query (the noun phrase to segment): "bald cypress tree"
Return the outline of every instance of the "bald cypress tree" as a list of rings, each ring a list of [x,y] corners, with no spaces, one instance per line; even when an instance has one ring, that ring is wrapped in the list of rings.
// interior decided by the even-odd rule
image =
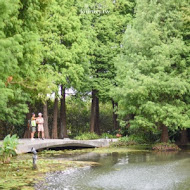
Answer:
[[[76,2],[73,0],[56,0],[52,2],[51,7],[49,7],[49,13],[46,18],[47,18],[45,27],[42,31],[42,43],[44,47],[44,60],[46,64],[51,66],[57,75],[55,82],[58,88],[56,89],[61,89],[61,96],[56,98],[61,101],[60,106],[60,127],[59,138],[64,138],[68,137],[67,132],[66,117],[66,113],[65,90],[68,88],[80,89],[82,85],[82,81],[85,74],[88,70],[88,65],[85,56],[88,49],[87,41],[85,35],[82,30],[82,26],[80,20],[80,16],[78,12],[77,6],[75,6]],[[56,123],[56,119],[57,115],[55,109],[55,115],[53,128],[54,134],[57,129]],[[58,90],[54,93],[58,94]],[[57,109],[57,106],[54,107]],[[57,104],[55,101],[55,105]]]
[[[0,98],[0,119],[2,124],[7,130],[9,133],[9,129],[13,130],[14,126],[22,124],[25,119],[25,115],[28,111],[28,104],[32,99],[45,97],[48,92],[51,92],[52,82],[53,80],[51,76],[51,69],[42,65],[42,45],[40,41],[40,33],[39,31],[42,27],[41,23],[47,4],[51,1],[26,1],[22,0],[18,1],[11,1],[0,1],[0,48]]]
[[[109,94],[111,86],[115,84],[115,79],[114,81],[115,74],[114,57],[121,51],[120,47],[121,47],[122,36],[126,28],[128,23],[131,21],[134,9],[135,4],[133,0],[122,0],[112,1],[108,0],[104,1],[100,0],[96,1],[93,0],[87,1],[84,0],[79,3],[79,11],[81,14],[81,21],[83,25],[84,30],[86,30],[86,36],[90,45],[90,50],[87,57],[89,59],[90,67],[90,75],[88,83],[89,91],[91,91],[91,95],[92,99],[91,106],[90,131],[100,134],[99,117],[99,102],[113,101]],[[114,106],[116,105],[114,102]]]
[[[117,60],[115,64],[117,68],[117,83],[118,87],[113,89],[114,98],[119,101],[120,115],[124,117],[129,114],[133,114],[135,119],[130,121],[130,127],[144,131],[155,131],[160,130],[161,134],[161,142],[168,142],[169,138],[168,134],[168,130],[174,131],[182,128],[184,129],[190,127],[190,111],[189,113],[190,103],[189,99],[190,91],[190,80],[189,47],[187,41],[188,39],[184,30],[184,26],[187,26],[183,18],[184,8],[189,7],[189,6],[185,0],[180,1],[174,0],[170,0],[166,1],[162,0],[137,0],[136,17],[133,21],[132,27],[128,28],[125,33],[123,42],[124,44],[123,52]]]

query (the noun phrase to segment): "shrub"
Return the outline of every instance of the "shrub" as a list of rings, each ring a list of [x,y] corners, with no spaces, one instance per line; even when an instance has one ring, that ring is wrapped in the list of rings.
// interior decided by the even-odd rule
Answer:
[[[154,150],[159,151],[173,151],[180,150],[180,149],[176,144],[170,143],[159,143],[155,145],[151,148]]]
[[[103,133],[101,136],[101,138],[116,138],[116,136],[108,133]]]
[[[16,148],[18,144],[18,138],[16,134],[12,136],[8,135],[4,138],[2,145],[2,147],[0,147],[0,155],[1,159],[3,162],[4,163],[8,163],[10,162],[10,158],[15,155],[16,155]]]
[[[75,137],[76,140],[88,140],[101,138],[96,134],[94,133],[89,133],[91,132],[87,133],[84,133],[80,135]]]
[[[145,138],[143,136],[137,135],[130,135],[129,137],[129,141],[133,141],[137,143],[138,144],[145,144],[146,142]]]
[[[112,147],[119,147],[133,145],[137,145],[138,143],[133,140],[129,139],[131,138],[127,136],[125,137],[118,138],[120,139],[118,141],[111,144]]]

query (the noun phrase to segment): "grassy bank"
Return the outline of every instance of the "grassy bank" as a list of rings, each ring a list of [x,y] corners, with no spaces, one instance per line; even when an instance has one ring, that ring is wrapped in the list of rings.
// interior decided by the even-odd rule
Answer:
[[[8,190],[12,189],[17,190],[28,190],[33,189],[34,184],[43,179],[46,173],[48,173],[56,171],[62,171],[71,168],[82,167],[90,165],[96,165],[96,163],[90,162],[68,161],[62,160],[48,159],[42,158],[40,155],[37,164],[38,169],[33,171],[32,166],[32,155],[30,154],[26,154],[24,155],[20,155],[13,159],[12,160],[10,164],[4,164],[0,163],[0,189]]]

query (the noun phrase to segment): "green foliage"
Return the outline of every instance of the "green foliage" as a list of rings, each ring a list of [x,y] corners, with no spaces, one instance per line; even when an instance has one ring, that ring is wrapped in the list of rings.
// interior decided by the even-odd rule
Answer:
[[[72,97],[70,98],[68,97],[66,101],[67,105],[67,126],[68,128],[71,132],[72,137],[82,133],[88,132],[89,130],[90,111],[89,107],[90,109],[89,101],[81,101],[80,99]]]
[[[150,137],[147,137],[147,134],[142,135],[142,134],[132,134],[128,136],[124,136],[118,139],[118,141],[113,143],[112,144],[113,147],[127,146],[134,145],[143,145],[147,144],[154,143],[154,141],[150,141]]]
[[[58,89],[61,84],[66,88],[72,87],[81,95],[89,96],[89,91],[96,90],[98,96],[103,103],[111,99],[120,104],[118,113],[122,121],[122,128],[126,131],[126,123],[130,124],[131,130],[149,134],[151,141],[158,136],[161,125],[166,125],[173,133],[182,128],[188,128],[190,124],[190,100],[189,96],[190,86],[190,53],[189,29],[190,23],[190,7],[187,0],[158,0],[118,0],[114,1],[106,0],[83,0],[79,1],[71,0],[0,0],[0,127],[0,131],[16,130],[15,126],[19,128],[24,122],[25,115],[28,111],[28,104],[47,99],[47,94],[58,93]],[[88,100],[84,103],[70,101],[68,103],[67,123],[72,135],[88,132],[90,113],[90,105]],[[107,104],[100,104],[100,127],[102,132],[112,131],[112,105]],[[91,13],[85,13],[86,10],[99,10],[101,14]],[[155,138],[151,139],[151,133]],[[144,139],[143,135],[140,135]]]
[[[126,121],[126,116],[133,115],[134,119],[130,119],[130,128],[132,129],[137,128],[144,131],[151,131],[155,133],[159,130],[161,125],[167,126],[170,130],[174,131],[180,128],[186,128],[190,127],[190,103],[189,98],[190,80],[190,67],[188,55],[189,49],[187,45],[186,40],[183,36],[183,18],[182,13],[186,13],[182,11],[186,1],[184,0],[179,2],[174,0],[165,1],[163,0],[159,1],[137,0],[136,16],[132,23],[132,26],[127,28],[124,36],[123,45],[123,52],[116,60],[115,65],[117,69],[117,88],[114,87],[111,94],[114,96],[115,101],[119,101],[119,111],[120,119]]]
[[[77,135],[82,133],[89,132],[90,112],[90,101],[88,97],[86,99],[82,100],[81,99],[74,96],[72,96],[66,98],[67,110],[67,124],[68,128],[71,132],[71,137],[77,136]],[[112,120],[112,107],[110,103],[106,103],[102,104],[100,102],[100,114],[99,118],[100,124],[100,128],[102,133],[107,133],[108,131],[112,132],[113,121]]]
[[[0,17],[0,84],[0,121],[4,127],[23,124],[25,115],[28,111],[28,103],[35,99],[44,99],[47,93],[51,93],[53,88],[55,88],[53,74],[51,68],[41,64],[43,60],[42,53],[43,47],[40,41],[40,36],[39,31],[43,28],[41,24],[43,16],[46,11],[47,4],[46,4],[40,0],[34,1],[15,0],[0,1],[1,6],[0,11],[2,13]]]
[[[12,156],[16,155],[16,148],[18,144],[18,138],[16,134],[14,135],[7,135],[4,139],[1,147],[0,148],[0,156],[3,162],[6,163],[8,162],[9,164],[9,160]]]
[[[91,132],[87,133],[84,133],[80,135],[75,137],[76,140],[89,140],[101,138],[95,133],[89,133]]]
[[[139,144],[142,144],[147,143],[144,137],[142,136],[135,135],[131,135],[128,137],[129,141],[133,141]]]
[[[101,136],[101,138],[104,138],[106,139],[109,138],[107,139],[116,138],[116,136],[109,133],[103,133]]]
[[[96,1],[92,0],[87,1],[83,0],[77,3],[77,4],[80,14],[82,25],[83,30],[87,37],[90,48],[87,57],[90,63],[90,77],[87,83],[87,89],[92,90],[98,90],[98,97],[105,101],[110,100],[111,98],[108,93],[112,84],[114,84],[115,69],[113,60],[116,55],[120,52],[120,45],[122,40],[122,36],[128,23],[131,21],[134,8],[135,2],[134,0],[118,0],[114,2],[108,0],[104,1],[100,0]],[[92,13],[89,14],[84,12],[92,11],[93,10],[101,12],[100,14]]]
[[[128,137],[120,137],[122,138],[118,138],[120,139],[116,142],[111,143],[111,147],[123,147],[133,145],[137,145],[138,143],[133,140],[132,140]]]
[[[111,133],[109,134],[113,133],[113,109],[111,103],[112,102],[109,102],[105,103],[100,103],[99,106],[100,111],[99,118],[100,125],[100,129],[102,133]]]
[[[73,87],[76,89],[80,89],[84,77],[88,72],[88,65],[86,57],[86,53],[88,50],[88,45],[87,40],[81,26],[80,17],[77,12],[77,7],[75,1],[71,0],[64,0],[62,1],[58,0],[54,0],[51,5],[50,5],[44,21],[44,27],[41,31],[42,43],[44,47],[43,55],[44,55],[45,64],[50,64],[57,75],[55,83],[58,85],[63,85],[68,88]]]

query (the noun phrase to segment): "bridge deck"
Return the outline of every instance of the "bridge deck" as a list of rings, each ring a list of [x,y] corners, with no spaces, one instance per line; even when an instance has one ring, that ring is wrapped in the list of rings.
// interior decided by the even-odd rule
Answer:
[[[17,147],[17,152],[18,154],[30,152],[32,147],[33,147],[37,150],[42,149],[56,147],[68,147],[72,146],[77,147],[108,147],[111,141],[112,142],[117,140],[115,139],[106,139],[88,140],[80,140],[62,139],[47,139],[43,140],[39,139],[40,140],[36,139],[33,141],[32,141],[29,139],[19,139],[19,144]],[[0,144],[0,146],[2,142],[1,140]]]

